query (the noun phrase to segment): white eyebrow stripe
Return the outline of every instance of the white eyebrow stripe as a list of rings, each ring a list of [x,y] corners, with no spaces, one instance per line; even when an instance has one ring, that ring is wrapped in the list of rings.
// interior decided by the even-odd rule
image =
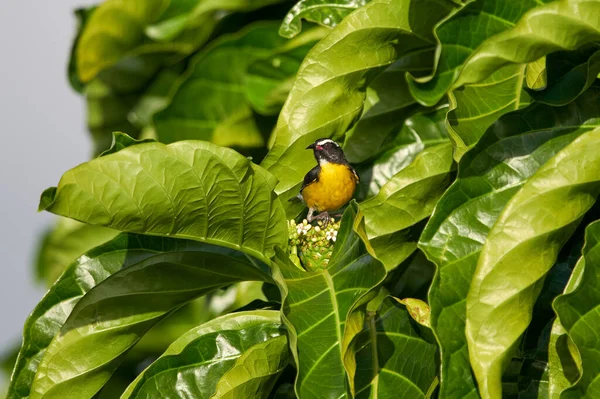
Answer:
[[[334,141],[330,139],[324,139],[319,141],[315,144],[322,146],[327,143],[331,143],[338,147],[340,146]]]

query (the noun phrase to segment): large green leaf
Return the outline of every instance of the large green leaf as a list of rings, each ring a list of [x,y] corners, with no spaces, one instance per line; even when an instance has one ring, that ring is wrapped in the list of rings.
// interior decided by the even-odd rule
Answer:
[[[124,231],[194,239],[247,252],[260,259],[268,260],[274,245],[287,247],[287,227],[283,210],[273,191],[275,180],[270,174],[233,150],[200,141],[187,141],[166,145],[154,142],[132,145],[78,166],[63,175],[58,186],[44,191],[39,208],[91,224],[105,226]],[[127,141],[127,136],[115,135],[116,142]]]
[[[403,169],[394,176],[382,187],[377,196],[363,202],[360,206],[365,218],[366,233],[377,256],[385,265],[389,269],[395,267],[407,258],[417,247],[419,232],[411,231],[423,220],[429,217],[437,202],[451,182],[451,172],[454,166],[452,156],[452,146],[449,142],[423,150],[410,165]]]
[[[131,259],[128,267],[112,274],[89,290],[76,304],[59,332],[49,344],[39,364],[31,390],[30,398],[62,398],[69,396],[80,398],[90,398],[103,386],[124,356],[146,332],[172,312],[187,302],[218,288],[240,281],[256,280],[270,281],[268,267],[240,252],[222,247],[189,241],[155,238],[138,238],[142,244],[142,250],[127,246],[116,254],[118,259],[103,259],[100,252],[100,269],[106,261],[120,268]],[[81,271],[75,267],[72,274],[79,278]],[[72,285],[67,281],[65,285],[73,290]],[[132,240],[128,235],[120,240]],[[80,260],[93,259],[88,255]],[[83,352],[94,356],[80,356]]]
[[[586,233],[586,240],[582,259],[577,265],[573,273],[573,277],[564,295],[559,297],[555,300],[554,305],[561,324],[575,344],[578,352],[581,357],[582,374],[574,386],[562,392],[560,397],[565,399],[576,398],[594,398],[600,394],[600,356],[598,355],[600,346],[597,339],[596,328],[599,322],[598,305],[600,301],[600,222],[596,222],[588,226]]]
[[[25,325],[22,348],[19,354],[18,362],[14,370],[9,393],[9,399],[25,398],[29,397],[32,381],[47,347],[62,328],[74,307],[86,293],[112,275],[120,270],[135,267],[144,267],[145,262],[150,262],[155,268],[177,259],[189,259],[198,263],[197,267],[201,267],[203,262],[214,259],[221,260],[226,256],[231,256],[232,263],[244,265],[239,269],[245,268],[248,275],[265,276],[268,271],[265,267],[263,272],[253,266],[251,261],[240,253],[191,241],[136,235],[120,235],[113,240],[91,250],[72,264],[51,288],[29,317]],[[162,329],[161,339],[169,338],[163,335],[172,330]],[[176,334],[180,330],[175,329],[172,334]],[[113,311],[119,311],[117,305]]]
[[[361,179],[356,193],[357,200],[363,200],[377,195],[382,186],[388,182],[392,177],[412,163],[417,155],[426,148],[448,142],[448,137],[445,122],[448,105],[431,110],[424,109],[405,119],[399,133],[392,140],[390,149],[377,156],[372,162],[366,162],[355,167]],[[369,137],[370,133],[365,132],[364,136]]]
[[[248,66],[258,58],[265,57],[285,43],[284,39],[277,34],[277,24],[273,22],[262,22],[250,26],[242,31],[232,35],[222,37],[195,57],[185,75],[181,78],[177,89],[168,107],[155,115],[154,120],[157,135],[160,141],[167,143],[188,139],[196,139],[212,141],[219,145],[249,147],[260,147],[266,143],[256,122],[244,125],[245,129],[239,127],[228,134],[222,131],[215,131],[222,124],[229,123],[239,115],[250,111],[250,103],[246,96],[245,78]]]
[[[509,65],[499,69],[480,83],[468,85],[454,90],[449,95],[452,109],[448,114],[448,132],[455,145],[455,159],[459,160],[466,151],[474,146],[490,125],[505,113],[519,109],[530,102],[529,94],[522,89],[524,77],[525,65]]]
[[[356,381],[356,398],[364,398],[415,399],[428,397],[427,393],[437,376],[437,346],[423,339],[421,330],[426,327],[416,325],[406,309],[396,301],[388,297],[383,303],[377,314],[372,314],[368,317],[366,329],[357,336],[354,343],[356,354],[357,368]]]
[[[278,113],[286,100],[298,70],[303,60],[315,44],[325,36],[328,30],[321,28],[309,30],[280,47],[267,56],[256,60],[249,65],[246,72],[245,81],[246,95],[255,110],[264,115],[274,115]]]
[[[119,232],[115,230],[100,226],[96,226],[78,222],[74,220],[65,218],[59,218],[55,226],[46,234],[39,250],[37,264],[37,277],[42,280],[50,287],[67,267],[80,256],[93,248],[102,244],[114,238]]]
[[[271,150],[261,164],[280,180],[276,191],[282,195],[290,216],[300,212],[300,207],[286,201],[296,195],[305,174],[313,165],[312,155],[303,149],[319,137],[341,136],[356,120],[362,111],[366,88],[374,77],[399,58],[411,55],[417,57],[424,52],[429,52],[434,44],[432,28],[436,22],[450,12],[452,5],[432,0],[414,2],[410,0],[375,0],[351,14],[309,52],[299,71],[294,85],[280,115],[275,132],[275,141]]]
[[[577,97],[591,86],[600,72],[600,52],[597,45],[574,52],[561,51],[547,55],[547,87],[542,91],[530,91],[532,98],[536,101],[556,106],[565,105]]]
[[[279,251],[274,259],[275,267],[273,275],[281,290],[283,299],[282,318],[287,327],[292,351],[298,368],[298,376],[296,382],[296,392],[300,398],[350,397],[347,386],[347,377],[353,382],[354,368],[344,362],[348,347],[353,337],[361,331],[364,320],[364,309],[370,297],[369,293],[382,282],[386,274],[384,266],[367,252],[359,233],[365,235],[361,230],[362,216],[357,212],[356,205],[351,205],[345,212],[328,269],[314,272],[308,272],[300,269],[291,262],[285,252]]]
[[[300,0],[289,12],[284,19],[280,29],[280,34],[285,37],[291,38],[297,35],[302,30],[302,19],[313,22],[332,28],[336,26],[349,14],[353,11],[369,2],[371,0]]]
[[[131,398],[181,397],[208,398],[258,398],[267,396],[272,385],[285,366],[289,357],[287,339],[277,311],[259,310],[225,315],[193,329],[183,335],[168,348],[163,355],[141,373],[122,395],[122,399]]]
[[[597,18],[600,13],[600,4],[595,0],[572,0],[556,1],[543,5],[534,0],[528,0],[508,3],[502,0],[475,1],[468,4],[459,12],[435,30],[440,42],[441,50],[435,74],[427,80],[409,80],[412,93],[421,103],[431,105],[436,103],[450,89],[482,81],[504,65],[530,63],[549,53],[560,50],[573,50],[600,39],[600,23]]]
[[[503,116],[490,128],[473,149],[465,154],[459,164],[458,178],[440,200],[421,238],[419,245],[429,259],[436,263],[438,269],[429,294],[429,301],[432,313],[432,328],[438,340],[442,356],[440,398],[477,397],[476,389],[470,369],[465,333],[466,298],[482,247],[491,228],[504,206],[531,175],[544,163],[576,137],[600,124],[599,89],[591,89],[573,103],[561,108],[555,108],[535,103],[524,109]]]
[[[478,382],[480,394],[485,398],[502,398],[500,378],[519,338],[531,320],[532,307],[541,289],[546,274],[555,261],[560,249],[571,235],[585,213],[591,208],[600,192],[600,127],[581,135],[542,166],[509,201],[490,231],[482,250],[467,298],[466,333],[472,367]],[[523,271],[523,264],[527,264],[527,270]]]

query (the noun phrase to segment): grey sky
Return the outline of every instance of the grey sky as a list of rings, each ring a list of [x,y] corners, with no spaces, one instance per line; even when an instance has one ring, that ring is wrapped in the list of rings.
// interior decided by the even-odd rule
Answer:
[[[51,215],[36,212],[39,195],[45,188],[56,184],[63,172],[88,158],[92,147],[85,128],[83,101],[69,88],[66,78],[66,65],[75,27],[72,10],[76,7],[96,3],[89,0],[57,0],[53,1],[3,0],[0,9],[0,130],[3,147],[0,156],[0,190],[1,198],[0,245],[2,256],[0,286],[0,311],[3,319],[0,325],[0,353],[19,341],[24,321],[46,290],[40,285],[34,285],[32,270],[39,235],[52,221]]]

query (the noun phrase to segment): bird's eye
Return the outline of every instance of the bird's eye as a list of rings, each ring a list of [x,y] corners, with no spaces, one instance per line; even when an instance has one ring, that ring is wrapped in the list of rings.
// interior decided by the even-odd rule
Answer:
[[[330,149],[332,148],[332,143],[328,142],[324,144],[324,148],[329,150]]]

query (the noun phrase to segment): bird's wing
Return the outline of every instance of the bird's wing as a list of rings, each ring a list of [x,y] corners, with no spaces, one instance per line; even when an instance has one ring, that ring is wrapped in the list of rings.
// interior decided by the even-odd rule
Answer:
[[[318,180],[318,177],[320,173],[321,167],[318,165],[313,168],[305,175],[304,179],[300,192],[306,187],[314,182]]]
[[[359,176],[355,170],[352,166],[348,164],[349,165],[347,165],[351,172],[352,172],[354,177],[357,184],[361,181],[360,180]]]

